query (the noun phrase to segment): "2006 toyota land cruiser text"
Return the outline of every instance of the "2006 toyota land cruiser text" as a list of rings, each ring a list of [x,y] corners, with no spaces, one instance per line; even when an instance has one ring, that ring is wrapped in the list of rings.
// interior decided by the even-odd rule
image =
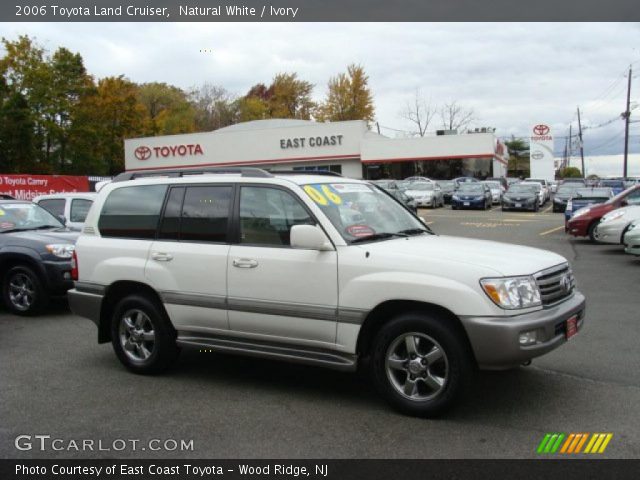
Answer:
[[[127,172],[102,189],[89,214],[75,250],[75,288],[68,293],[72,311],[97,323],[99,343],[111,341],[118,359],[134,373],[154,373],[164,370],[176,359],[180,348],[189,346],[351,370],[365,360],[377,389],[393,406],[406,413],[433,417],[456,400],[476,369],[500,369],[516,366],[560,346],[583,326],[585,297],[576,290],[573,275],[566,259],[551,252],[507,244],[436,235],[395,199],[368,182],[327,175],[272,174],[255,168],[225,172],[151,172],[139,178]]]

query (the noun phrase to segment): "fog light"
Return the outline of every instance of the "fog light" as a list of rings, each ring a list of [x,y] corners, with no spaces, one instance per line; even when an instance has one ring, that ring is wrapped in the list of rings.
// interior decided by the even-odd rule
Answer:
[[[519,341],[520,345],[528,345],[535,344],[537,340],[537,334],[535,330],[533,331],[521,332],[519,336]]]

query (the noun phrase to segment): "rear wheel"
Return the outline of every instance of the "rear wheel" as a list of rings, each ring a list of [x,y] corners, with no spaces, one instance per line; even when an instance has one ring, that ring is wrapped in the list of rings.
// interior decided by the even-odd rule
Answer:
[[[111,337],[114,350],[122,364],[134,373],[145,374],[157,373],[165,370],[176,360],[179,350],[175,342],[176,334],[165,314],[156,302],[145,296],[137,294],[128,296],[119,301],[114,310],[111,325]]]
[[[44,287],[40,279],[33,269],[27,266],[21,265],[9,269],[4,278],[3,285],[3,296],[5,305],[12,313],[25,316],[34,315],[40,312],[45,308],[49,301],[49,296]]]
[[[418,416],[436,416],[451,406],[458,398],[470,380],[472,371],[472,364],[464,343],[452,328],[448,326],[446,319],[418,312],[400,315],[382,327],[375,338],[372,351],[371,372],[376,387],[383,397],[394,407],[403,413]]]

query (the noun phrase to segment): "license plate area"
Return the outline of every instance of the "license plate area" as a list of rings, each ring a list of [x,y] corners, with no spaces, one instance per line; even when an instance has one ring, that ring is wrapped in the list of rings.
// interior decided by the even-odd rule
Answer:
[[[518,208],[521,208],[522,206],[522,204],[521,203],[517,203],[514,205]]]
[[[470,206],[470,202],[463,202],[463,205],[466,206]]]

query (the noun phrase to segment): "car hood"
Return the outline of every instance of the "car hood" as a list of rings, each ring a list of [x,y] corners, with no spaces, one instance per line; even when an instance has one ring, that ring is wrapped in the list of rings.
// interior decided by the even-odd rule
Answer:
[[[406,189],[405,194],[409,196],[414,197],[431,196],[434,192],[430,190],[407,190]]]
[[[9,233],[1,234],[1,238],[10,236],[12,244],[37,244],[66,243],[74,244],[81,233],[78,231],[72,231],[65,229],[57,229],[53,230],[33,230]]]
[[[443,263],[453,263],[473,265],[486,270],[486,276],[497,275],[511,276],[516,275],[529,275],[537,272],[567,262],[565,258],[552,252],[535,248],[505,243],[451,236],[429,235],[422,235],[370,243],[362,246],[372,255],[382,255],[392,259],[395,266],[412,271],[428,268],[432,262]]]
[[[507,193],[503,195],[503,198],[508,199],[532,199],[536,198],[537,194],[533,193]]]

